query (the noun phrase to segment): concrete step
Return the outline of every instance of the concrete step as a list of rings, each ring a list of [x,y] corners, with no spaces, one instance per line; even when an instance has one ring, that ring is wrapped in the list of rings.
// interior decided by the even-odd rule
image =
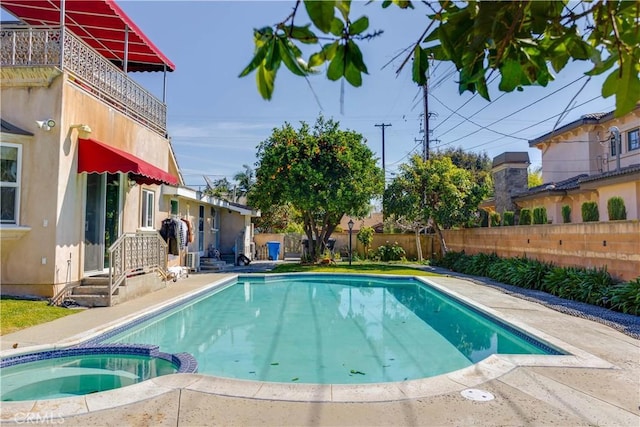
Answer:
[[[79,305],[85,307],[108,307],[108,295],[71,295],[69,298]],[[118,295],[113,295],[113,303],[116,304],[118,299]]]
[[[107,295],[109,291],[109,287],[107,283],[107,285],[83,285],[73,288],[72,294],[73,296],[84,295]]]
[[[81,282],[81,286],[88,285],[96,285],[108,286],[109,284],[109,277],[107,276],[93,276],[91,277],[87,277],[83,278]]]

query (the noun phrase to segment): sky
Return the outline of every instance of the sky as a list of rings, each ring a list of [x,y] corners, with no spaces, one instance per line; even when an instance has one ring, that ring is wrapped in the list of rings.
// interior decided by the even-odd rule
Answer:
[[[352,2],[352,21],[365,14],[370,18],[370,30],[384,30],[383,36],[360,44],[369,73],[363,76],[363,85],[356,89],[345,83],[343,102],[341,102],[341,82],[330,82],[323,73],[305,79],[291,75],[283,65],[277,75],[272,101],[263,100],[256,89],[255,73],[243,78],[237,77],[253,57],[253,29],[281,22],[291,11],[295,1],[197,1],[117,0],[119,5],[148,37],[177,67],[167,78],[168,131],[185,183],[192,188],[204,186],[204,174],[213,180],[225,177],[230,180],[247,165],[255,169],[257,145],[287,121],[297,128],[302,120],[312,125],[320,114],[340,122],[342,128],[353,130],[362,134],[382,166],[382,129],[375,124],[392,124],[385,128],[385,167],[388,179],[414,153],[421,153],[423,101],[421,88],[411,81],[410,67],[397,74],[398,67],[405,58],[401,51],[416,42],[428,24],[425,7],[417,3],[416,10],[382,9],[380,1],[367,5],[363,0]],[[599,96],[604,75],[588,81],[584,74],[589,64],[575,63],[566,68],[546,87],[526,87],[524,91],[504,94],[497,90],[498,79],[490,86],[491,102],[471,93],[459,94],[453,65],[434,63],[431,69],[429,89],[430,145],[432,149],[452,147],[485,154],[492,158],[506,151],[528,151],[533,168],[540,166],[540,150],[530,149],[527,141],[542,135],[587,113],[612,111],[615,107],[615,97],[604,99]],[[162,99],[163,73],[129,73],[131,77]],[[297,24],[307,23],[308,19],[303,11],[296,19]],[[570,106],[560,121],[559,116]]]

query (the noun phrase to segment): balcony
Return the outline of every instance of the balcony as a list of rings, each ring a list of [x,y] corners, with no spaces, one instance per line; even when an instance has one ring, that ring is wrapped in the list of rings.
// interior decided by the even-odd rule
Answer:
[[[22,75],[25,75],[25,70],[36,70],[40,68],[54,68],[68,73],[72,82],[137,122],[147,127],[162,136],[166,136],[166,105],[137,83],[128,77],[125,73],[102,56],[72,33],[61,28],[43,27],[27,27],[19,26],[3,26],[0,30],[0,66],[2,70],[2,85],[8,85],[8,67],[15,67],[23,69]],[[34,73],[43,77],[45,74]]]

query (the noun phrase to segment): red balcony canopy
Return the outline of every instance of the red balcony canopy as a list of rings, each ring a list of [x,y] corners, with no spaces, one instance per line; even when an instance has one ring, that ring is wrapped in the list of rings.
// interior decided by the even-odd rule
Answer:
[[[146,36],[137,26],[113,0],[65,0],[65,27],[83,40],[107,59],[122,69],[125,58],[125,42],[128,37],[127,71],[164,71],[173,71],[175,66]],[[1,4],[3,8],[28,25],[39,26],[60,26],[60,12],[61,0],[2,0]]]
[[[78,161],[78,172],[97,173],[129,173],[133,179],[142,184],[161,184],[178,185],[179,181],[176,177],[149,163],[131,154],[116,148],[92,139],[85,139],[79,138]]]

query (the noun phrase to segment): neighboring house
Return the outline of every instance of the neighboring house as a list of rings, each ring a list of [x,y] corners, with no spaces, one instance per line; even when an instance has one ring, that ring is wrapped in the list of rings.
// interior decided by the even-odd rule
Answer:
[[[194,239],[168,265],[186,265],[188,252],[205,253],[209,245],[233,247],[241,231],[243,246],[249,246],[251,210],[200,197],[192,190],[185,188],[167,132],[165,103],[130,78],[127,73],[138,71],[160,72],[159,79],[174,70],[174,65],[142,32],[113,0],[72,1],[43,1],[2,0],[1,7],[21,21],[13,24],[3,23],[0,32],[0,76],[2,127],[0,134],[1,208],[0,241],[2,294],[57,297],[91,277],[109,273],[112,294],[134,274],[155,270],[166,275],[167,261],[165,242],[158,234],[164,219],[172,215],[189,219],[194,229]],[[229,223],[230,238],[220,231],[224,223]]]
[[[376,233],[383,233],[384,224],[383,221],[383,212],[374,212],[363,218],[352,218],[346,215],[342,219],[339,225],[342,229],[342,233],[349,233],[348,224],[349,220],[352,220],[354,224],[353,227],[352,232],[356,234],[361,228],[365,227],[369,227],[373,228]]]
[[[562,206],[571,206],[571,222],[582,222],[581,207],[585,201],[594,201],[598,204],[600,221],[608,221],[607,202],[611,197],[618,196],[624,199],[628,219],[640,219],[640,105],[631,112],[619,118],[615,118],[613,112],[588,114],[575,121],[530,141],[529,145],[542,151],[542,185],[526,189],[526,168],[528,164],[526,153],[505,153],[495,158],[493,172],[496,185],[495,198],[484,202],[482,208],[502,214],[506,210],[532,209],[541,206],[546,208],[548,220],[553,223],[562,223]],[[619,147],[613,142],[618,131],[620,136]]]

